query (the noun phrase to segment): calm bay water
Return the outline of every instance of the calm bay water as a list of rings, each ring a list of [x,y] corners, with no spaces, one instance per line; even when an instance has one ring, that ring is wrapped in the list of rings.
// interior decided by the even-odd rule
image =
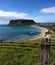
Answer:
[[[4,25],[0,25],[0,40],[6,41],[10,41],[23,40],[32,38],[36,36],[41,33],[42,30],[39,28],[32,27],[28,26],[12,26]]]

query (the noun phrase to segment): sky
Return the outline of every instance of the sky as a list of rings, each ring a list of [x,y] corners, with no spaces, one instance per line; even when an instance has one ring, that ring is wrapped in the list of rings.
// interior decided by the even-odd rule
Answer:
[[[45,23],[51,22],[49,23],[55,22],[55,0],[0,0],[0,24],[8,24],[10,20],[15,19],[31,19],[38,23],[42,23],[45,22],[43,23],[47,22]]]

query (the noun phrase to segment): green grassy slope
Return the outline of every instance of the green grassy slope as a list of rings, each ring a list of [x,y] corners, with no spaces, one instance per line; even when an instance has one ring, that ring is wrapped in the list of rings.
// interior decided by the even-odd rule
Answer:
[[[41,46],[37,46],[37,44],[40,44],[41,40],[39,39],[40,40],[29,41],[25,41],[13,42],[7,43],[3,42],[5,43],[0,43],[0,65],[40,65],[40,60],[41,50]],[[51,51],[50,62],[51,64],[49,65],[53,65],[55,62],[55,47],[51,47]],[[55,40],[52,40],[51,43],[55,44]]]

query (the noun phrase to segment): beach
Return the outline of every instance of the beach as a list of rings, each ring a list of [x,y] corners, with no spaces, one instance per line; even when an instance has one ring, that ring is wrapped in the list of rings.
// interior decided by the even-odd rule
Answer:
[[[35,38],[33,38],[29,40],[34,40],[42,38],[43,38],[47,35],[44,33],[48,32],[48,29],[47,29],[43,27],[35,26],[30,26],[32,27],[36,27],[34,28],[38,27],[42,29],[42,31],[39,35],[34,37]]]

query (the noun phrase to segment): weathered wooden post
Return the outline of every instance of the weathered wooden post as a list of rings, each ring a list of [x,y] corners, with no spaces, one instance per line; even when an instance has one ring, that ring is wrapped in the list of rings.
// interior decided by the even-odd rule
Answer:
[[[41,44],[41,65],[50,65],[50,59],[49,61],[50,53],[50,49],[51,39],[49,38],[43,38]]]

